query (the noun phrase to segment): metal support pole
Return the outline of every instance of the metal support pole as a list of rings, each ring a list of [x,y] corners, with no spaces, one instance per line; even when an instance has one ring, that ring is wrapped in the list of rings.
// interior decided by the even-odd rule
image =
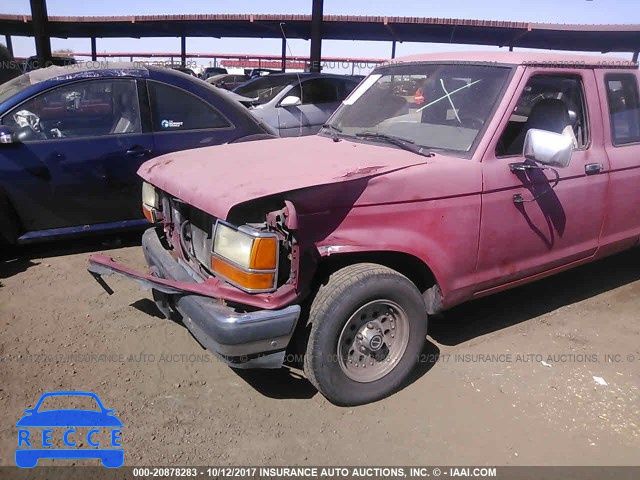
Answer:
[[[183,35],[181,38],[181,65],[182,67],[186,67],[186,36]]]
[[[321,72],[321,59],[322,37],[323,7],[323,0],[313,0],[312,9],[311,32],[310,61],[310,72]]]
[[[285,37],[283,37],[282,40],[282,46],[281,55],[282,53],[281,62],[281,68],[282,72],[286,72],[286,67],[287,47],[287,42]]]
[[[46,63],[51,60],[51,49],[49,32],[48,27],[48,17],[47,13],[46,0],[30,0],[32,21],[34,33],[38,62],[40,67],[44,67]]]
[[[93,37],[91,39],[91,57],[94,62],[97,60],[97,54],[96,39],[97,38]]]
[[[513,52],[513,46],[509,46],[509,51],[512,52]]]
[[[6,36],[5,34],[6,46],[12,56],[14,56],[13,48],[12,44],[12,40],[11,36],[7,34]]]
[[[639,51],[635,51],[633,54],[632,58],[632,62],[637,63],[638,61],[639,53],[640,53]]]
[[[395,59],[396,55],[396,42],[395,39],[392,43],[392,48],[391,59]]]

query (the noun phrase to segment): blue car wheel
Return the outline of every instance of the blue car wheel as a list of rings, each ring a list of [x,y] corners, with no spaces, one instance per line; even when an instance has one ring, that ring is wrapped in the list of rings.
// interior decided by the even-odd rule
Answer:
[[[15,452],[15,457],[16,465],[22,468],[32,468],[36,466],[39,458],[38,455],[33,452],[26,450],[20,450]]]
[[[113,451],[103,451],[101,455],[101,462],[104,467],[111,468],[118,468],[122,466],[124,462],[124,454],[122,450],[115,450]]]

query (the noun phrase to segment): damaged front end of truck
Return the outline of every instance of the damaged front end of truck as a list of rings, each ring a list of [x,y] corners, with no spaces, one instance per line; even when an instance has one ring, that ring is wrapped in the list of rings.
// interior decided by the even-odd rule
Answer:
[[[143,233],[142,246],[150,271],[146,273],[136,271],[104,255],[93,255],[89,261],[89,271],[110,294],[111,290],[103,278],[115,274],[132,279],[151,291],[159,310],[167,317],[177,310],[185,325],[200,343],[230,365],[239,368],[277,368],[281,366],[301,313],[301,302],[309,292],[319,253],[316,246],[319,239],[327,238],[345,217],[364,189],[370,177],[406,166],[407,162],[391,166],[344,166],[312,177],[288,168],[283,176],[269,168],[274,180],[271,184],[268,177],[247,187],[241,173],[211,167],[202,172],[203,162],[194,157],[194,152],[203,155],[211,149],[199,149],[170,155],[146,162],[138,173],[144,178],[142,208],[146,217],[154,226]],[[213,176],[235,178],[227,182],[222,178],[212,181],[209,189],[203,180],[209,173]],[[305,209],[303,229],[295,204]],[[250,148],[248,144],[227,146],[241,151]],[[307,143],[320,141],[326,146],[326,138],[307,139]],[[269,142],[269,147],[281,142]]]

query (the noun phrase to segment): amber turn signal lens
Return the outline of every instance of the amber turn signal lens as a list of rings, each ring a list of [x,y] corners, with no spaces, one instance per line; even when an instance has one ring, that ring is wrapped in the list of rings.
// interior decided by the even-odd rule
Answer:
[[[254,240],[250,258],[249,268],[260,270],[271,270],[276,268],[276,263],[278,243],[277,239],[272,237],[265,238],[258,238]]]
[[[274,280],[274,273],[260,273],[246,272],[232,265],[217,257],[212,257],[211,262],[212,271],[218,274],[228,280],[244,288],[251,290],[269,290],[273,288]]]
[[[145,217],[149,222],[154,223],[155,223],[155,217],[154,219],[153,209],[147,205],[143,203],[142,206],[142,210]]]

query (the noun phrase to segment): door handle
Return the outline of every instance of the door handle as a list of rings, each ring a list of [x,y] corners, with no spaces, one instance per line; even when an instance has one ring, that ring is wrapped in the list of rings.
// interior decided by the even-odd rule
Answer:
[[[598,163],[591,163],[585,165],[585,174],[588,175],[592,175],[596,174],[601,173],[603,169],[603,165]]]
[[[132,147],[126,151],[126,155],[131,156],[138,157],[147,155],[151,153],[151,149],[142,148],[144,147],[134,146],[136,147]]]

